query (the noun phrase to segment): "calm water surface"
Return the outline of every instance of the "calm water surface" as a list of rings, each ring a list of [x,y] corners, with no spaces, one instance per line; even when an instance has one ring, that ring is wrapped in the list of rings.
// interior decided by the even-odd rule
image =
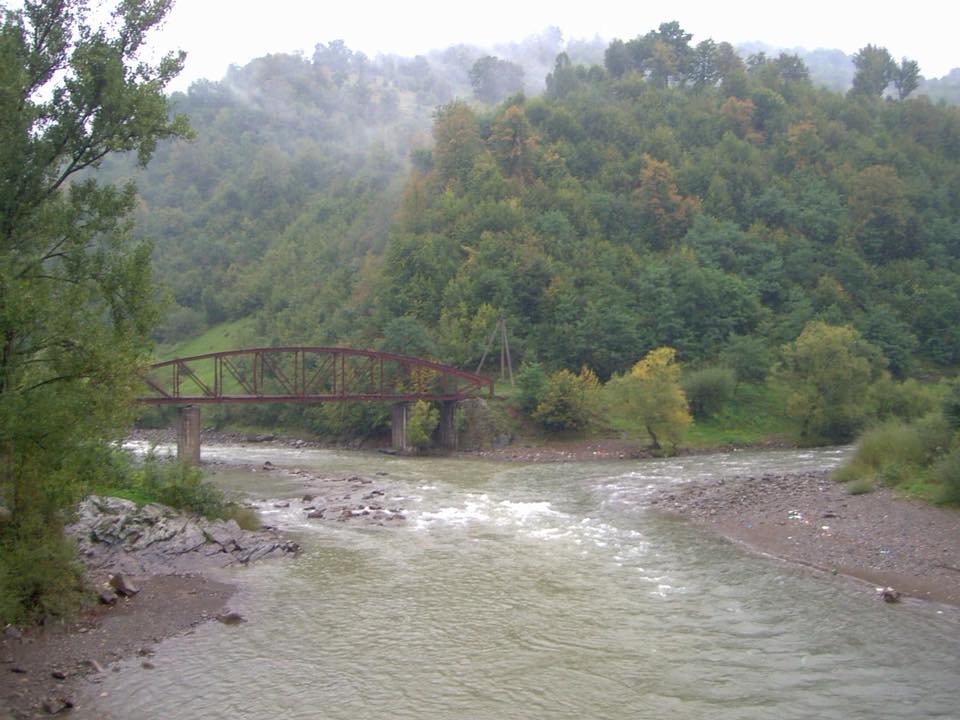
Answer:
[[[845,451],[742,453],[670,460],[525,466],[461,460],[418,460],[312,450],[223,447],[204,450],[207,459],[298,467],[332,475],[385,473],[386,505],[407,508],[407,524],[386,528],[308,522],[296,509],[270,511],[265,519],[292,532],[305,548],[297,561],[268,563],[225,574],[242,588],[231,604],[250,621],[235,628],[207,622],[192,635],[161,642],[150,671],[131,658],[84,697],[80,718],[344,718],[579,718],[633,719],[960,718],[960,621],[956,610],[917,603],[886,606],[857,585],[755,557],[681,522],[659,517],[643,501],[656,488],[718,474],[733,475],[833,467]],[[298,479],[231,469],[216,475],[220,484],[260,499],[296,497],[304,488]]]

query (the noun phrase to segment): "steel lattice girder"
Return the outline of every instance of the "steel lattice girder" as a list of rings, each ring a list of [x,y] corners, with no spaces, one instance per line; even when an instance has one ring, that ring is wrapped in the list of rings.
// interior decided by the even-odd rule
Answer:
[[[270,347],[226,351],[174,359],[153,364],[142,373],[146,394],[138,398],[140,402],[150,404],[220,404],[257,402],[410,401],[420,400],[447,401],[493,396],[493,380],[485,376],[419,358],[377,351],[330,347]]]

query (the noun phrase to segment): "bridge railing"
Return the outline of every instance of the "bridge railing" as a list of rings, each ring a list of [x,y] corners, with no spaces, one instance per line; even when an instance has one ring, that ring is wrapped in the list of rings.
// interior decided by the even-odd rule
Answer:
[[[262,402],[402,401],[424,400],[439,401],[460,400],[493,395],[493,381],[488,377],[423,359],[385,352],[332,347],[265,347],[217,352],[159,362],[149,367],[143,376],[145,389],[139,401],[150,404],[216,404]]]

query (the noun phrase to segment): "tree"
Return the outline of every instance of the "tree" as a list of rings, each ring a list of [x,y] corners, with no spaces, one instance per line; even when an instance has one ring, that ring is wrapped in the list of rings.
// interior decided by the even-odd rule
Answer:
[[[677,187],[672,168],[668,162],[657,160],[646,154],[642,157],[644,165],[640,173],[639,183],[635,195],[649,244],[656,249],[664,249],[669,248],[686,233],[699,210],[699,203],[696,197],[681,196]]]
[[[654,449],[661,450],[661,439],[669,442],[675,449],[692,420],[689,412],[686,398],[680,384],[680,366],[675,363],[676,350],[669,347],[660,347],[651,351],[633,366],[628,374],[613,378],[604,386],[612,411],[634,418],[643,425],[649,435]]]
[[[476,116],[467,104],[461,101],[455,101],[436,109],[433,131],[435,145],[433,154],[434,164],[441,180],[444,184],[454,181],[465,182],[482,147]]]
[[[722,76],[717,61],[717,45],[713,40],[708,38],[695,46],[692,57],[691,68],[691,76],[696,89],[714,86]]]
[[[848,198],[849,217],[852,226],[851,230],[864,255],[872,262],[880,264],[899,258],[909,257],[915,254],[918,246],[918,237],[914,230],[913,210],[904,181],[900,179],[895,168],[887,165],[871,165],[858,173]]]
[[[475,95],[479,100],[489,103],[496,103],[511,94],[523,91],[523,68],[515,63],[492,56],[484,56],[477,60],[470,69],[469,76]]]
[[[778,369],[778,376],[787,383],[792,392],[788,405],[788,413],[800,421],[802,438],[808,443],[845,442],[851,440],[867,419],[867,400],[869,387],[880,377],[886,362],[876,347],[865,341],[853,327],[832,325],[819,321],[810,321],[796,340],[782,348],[782,363]]]
[[[747,382],[760,383],[765,381],[770,368],[773,362],[771,354],[766,342],[762,338],[752,335],[731,335],[727,344],[720,355],[720,362],[733,371],[737,382]]]
[[[117,2],[105,27],[92,27],[83,0],[25,1],[21,9],[4,11],[0,24],[0,314],[0,498],[12,513],[14,543],[56,542],[57,510],[71,495],[71,485],[79,482],[70,471],[72,459],[86,444],[114,437],[126,426],[138,368],[144,360],[147,334],[155,317],[150,280],[150,246],[132,241],[127,216],[136,202],[133,187],[102,184],[88,173],[110,155],[130,151],[145,166],[160,139],[185,136],[190,133],[184,117],[169,118],[164,86],[181,70],[184,54],[171,52],[152,65],[142,57],[147,35],[169,12],[171,0]],[[37,587],[25,601],[36,602],[45,589]]]
[[[853,61],[856,69],[851,94],[869,97],[879,97],[884,91],[894,78],[898,68],[886,48],[875,46],[868,44],[854,55]]]
[[[906,58],[902,58],[900,65],[895,68],[892,80],[898,94],[898,99],[902,101],[914,91],[919,86],[920,78],[920,70],[917,62]]]

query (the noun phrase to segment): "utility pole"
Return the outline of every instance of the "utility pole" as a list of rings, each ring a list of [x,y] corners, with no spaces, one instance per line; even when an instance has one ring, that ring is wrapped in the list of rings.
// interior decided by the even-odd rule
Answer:
[[[514,378],[510,351],[505,320],[501,316],[498,319],[495,327],[489,338],[478,366],[476,373],[480,372],[487,356],[498,334],[500,335],[500,380],[503,381],[505,376],[505,370],[508,370],[511,387],[514,387]]]

